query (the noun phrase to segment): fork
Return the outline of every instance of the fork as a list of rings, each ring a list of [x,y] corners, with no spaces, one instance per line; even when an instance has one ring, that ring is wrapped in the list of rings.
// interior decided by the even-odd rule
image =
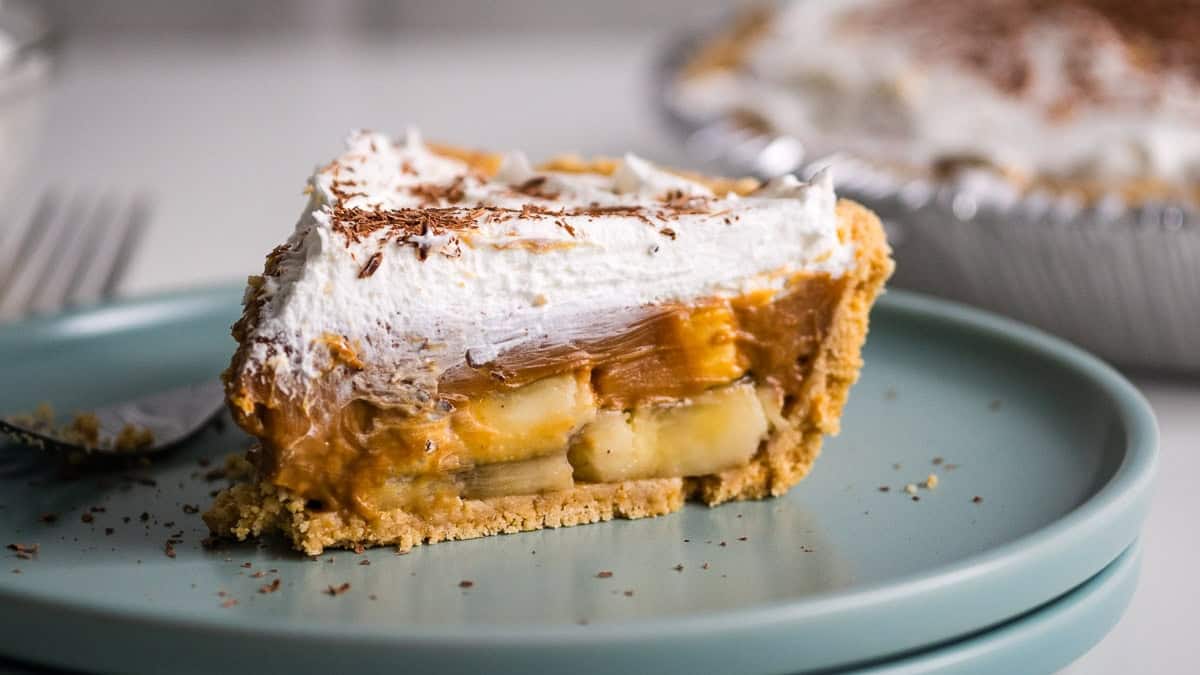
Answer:
[[[15,319],[28,314],[53,312],[69,306],[94,302],[111,296],[127,270],[134,251],[145,229],[148,204],[144,196],[120,197],[112,194],[99,197],[78,193],[69,197],[55,189],[43,194],[24,229],[19,243],[0,267],[0,321]]]
[[[79,193],[68,199],[55,192],[44,193],[21,236],[21,241],[9,259],[0,261],[0,289],[0,321],[34,313],[52,312],[73,305],[99,301],[112,295],[124,274],[145,227],[148,208],[147,200],[139,195],[122,199],[112,195],[94,198]],[[65,453],[76,458],[115,456],[127,458],[153,454],[179,444],[207,425],[223,408],[222,384],[215,379],[93,409],[89,418],[95,426],[92,446],[67,439],[51,420],[0,418],[0,433],[26,446]],[[123,448],[117,440],[125,428],[149,433],[144,442]]]

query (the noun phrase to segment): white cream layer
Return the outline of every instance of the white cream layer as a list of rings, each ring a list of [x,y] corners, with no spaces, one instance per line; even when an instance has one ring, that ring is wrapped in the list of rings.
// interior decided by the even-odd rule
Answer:
[[[788,176],[771,182],[753,197],[712,196],[706,187],[666,172],[628,154],[613,176],[535,172],[521,154],[510,155],[495,178],[479,179],[463,163],[430,152],[413,131],[399,144],[380,134],[355,132],[344,154],[311,177],[312,196],[281,258],[278,276],[266,277],[264,302],[251,340],[258,339],[251,362],[269,360],[277,374],[316,376],[328,361],[319,340],[329,334],[346,337],[364,351],[364,359],[400,369],[421,367],[431,377],[463,361],[470,350],[473,362],[484,362],[521,342],[594,334],[596,321],[616,324],[643,305],[740,294],[757,289],[780,289],[789,273],[808,271],[840,275],[854,264],[853,244],[839,238],[832,185],[827,176],[805,185]],[[664,221],[621,215],[514,218],[497,222],[478,221],[478,229],[460,237],[455,231],[417,237],[429,252],[423,260],[413,244],[402,245],[377,233],[353,244],[332,226],[333,206],[341,193],[344,207],[367,210],[418,208],[427,205],[410,190],[414,185],[448,185],[460,180],[464,195],[453,207],[484,205],[521,209],[527,203],[544,207],[641,206],[653,214],[667,190],[711,197],[703,214],[680,215]],[[511,189],[541,174],[547,177],[537,190],[558,195],[553,201],[531,197]],[[365,263],[379,251],[383,256],[373,275],[359,278]],[[290,345],[287,356],[277,346]]]
[[[750,51],[745,72],[717,74],[683,82],[676,90],[681,107],[707,116],[734,109],[751,110],[766,119],[772,127],[805,143],[808,162],[836,152],[848,152],[866,161],[924,169],[943,158],[976,157],[1018,174],[1114,183],[1148,177],[1185,187],[1200,181],[1200,87],[1182,75],[1148,73],[1132,60],[1131,51],[1113,34],[1103,41],[1082,37],[1087,53],[1081,52],[1081,36],[1068,22],[1040,24],[1027,35],[1023,46],[1031,60],[1030,88],[1018,96],[1000,90],[988,79],[955,62],[926,59],[928,45],[915,45],[908,30],[864,30],[844,20],[850,12],[885,5],[887,0],[802,0],[789,3]],[[1104,102],[1075,101],[1069,114],[1056,115],[1067,89],[1068,59],[1086,58],[1088,75]]]

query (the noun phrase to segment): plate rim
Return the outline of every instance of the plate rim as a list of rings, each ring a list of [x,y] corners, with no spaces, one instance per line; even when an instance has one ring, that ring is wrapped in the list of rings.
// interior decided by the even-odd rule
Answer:
[[[829,591],[800,598],[712,612],[702,616],[672,616],[579,626],[562,624],[522,624],[515,627],[492,624],[471,624],[424,626],[288,624],[262,624],[244,617],[181,616],[172,610],[154,607],[128,608],[49,597],[8,584],[0,585],[0,599],[139,624],[260,639],[311,640],[397,648],[415,645],[440,649],[468,646],[502,648],[565,648],[670,639],[697,640],[711,635],[772,630],[846,619],[865,609],[909,604],[931,593],[944,594],[1037,565],[1037,561],[1060,556],[1092,535],[1103,535],[1111,522],[1120,521],[1133,530],[1119,542],[1109,542],[1106,558],[1061,593],[1094,575],[1130,545],[1144,517],[1157,462],[1158,430],[1152,410],[1137,388],[1107,363],[1077,347],[1040,330],[977,308],[901,290],[888,290],[876,310],[899,315],[904,320],[944,325],[1039,354],[1082,376],[1110,399],[1118,425],[1126,432],[1125,453],[1118,468],[1099,490],[1059,519],[1028,534],[962,560],[851,591]],[[123,317],[125,327],[157,322],[223,307],[241,291],[239,286],[223,285],[130,298],[0,327],[0,348],[37,337],[86,336],[90,330]]]

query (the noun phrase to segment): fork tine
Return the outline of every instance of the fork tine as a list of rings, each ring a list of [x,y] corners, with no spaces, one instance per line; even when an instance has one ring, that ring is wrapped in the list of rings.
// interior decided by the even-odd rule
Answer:
[[[39,284],[34,290],[29,305],[30,310],[36,313],[59,311],[64,305],[73,280],[86,265],[89,255],[87,248],[90,226],[100,208],[99,203],[85,195],[81,194],[74,197],[67,207],[63,227]]]
[[[113,240],[113,230],[120,224],[115,195],[109,194],[101,199],[88,222],[85,236],[84,253],[80,266],[76,269],[64,294],[63,301],[65,305],[77,305],[92,300],[98,299],[116,244]]]
[[[24,229],[18,232],[21,238],[19,243],[12,249],[10,257],[3,262],[7,263],[0,270],[0,309],[5,305],[5,301],[10,292],[17,275],[17,271],[37,246],[40,239],[45,235],[46,224],[52,216],[57,199],[55,194],[51,189],[41,195]]]
[[[140,206],[142,199],[136,196],[129,204],[114,204],[112,208],[94,223],[96,230],[88,264],[75,281],[68,299],[72,304],[85,304],[95,302],[109,295],[118,283],[129,260],[142,226],[144,207]]]
[[[54,246],[66,224],[64,209],[55,195],[48,192],[28,224],[22,244],[18,248],[17,256],[12,265],[4,296],[0,301],[0,319],[15,318],[26,313],[41,280],[54,263]]]
[[[144,233],[148,219],[149,209],[149,204],[144,195],[135,195],[130,204],[126,226],[110,270],[101,291],[104,298],[113,295],[128,269],[136,249]]]

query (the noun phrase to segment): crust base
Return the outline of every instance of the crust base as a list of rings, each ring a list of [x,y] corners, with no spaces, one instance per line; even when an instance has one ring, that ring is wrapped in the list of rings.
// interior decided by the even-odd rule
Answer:
[[[838,204],[838,216],[845,235],[855,241],[857,263],[836,310],[830,333],[824,339],[803,390],[787,412],[787,425],[776,429],[747,465],[709,476],[631,481],[609,484],[581,484],[569,490],[545,494],[459,501],[454,511],[427,516],[399,509],[386,512],[375,522],[336,512],[318,512],[306,508],[304,500],[266,482],[250,480],[223,490],[203,518],[214,534],[242,540],[277,531],[290,540],[297,549],[314,556],[329,547],[344,548],[395,545],[401,550],[428,543],[583,524],[621,518],[631,519],[661,515],[678,510],[688,498],[713,506],[731,500],[757,499],[784,494],[809,472],[819,453],[824,434],[837,434],[841,411],[862,364],[861,348],[867,334],[869,310],[894,267],[881,225],[871,211],[845,199]]]

